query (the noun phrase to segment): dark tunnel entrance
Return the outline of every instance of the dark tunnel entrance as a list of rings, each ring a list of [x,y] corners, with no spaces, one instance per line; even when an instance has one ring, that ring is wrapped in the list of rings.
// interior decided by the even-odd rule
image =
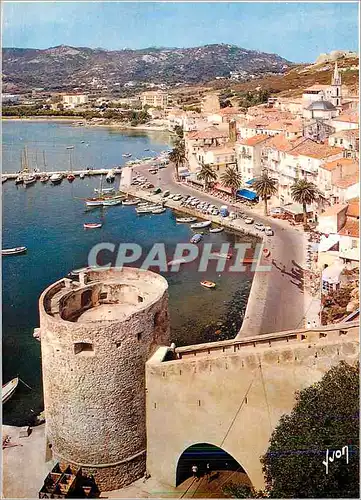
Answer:
[[[203,476],[206,472],[207,462],[210,466],[210,472],[227,470],[228,471],[237,471],[245,474],[245,472],[241,465],[230,455],[219,447],[205,443],[200,443],[191,446],[184,451],[178,460],[176,476],[176,486],[177,486],[184,482],[188,477],[192,476],[192,466],[196,465],[198,468],[198,475]]]

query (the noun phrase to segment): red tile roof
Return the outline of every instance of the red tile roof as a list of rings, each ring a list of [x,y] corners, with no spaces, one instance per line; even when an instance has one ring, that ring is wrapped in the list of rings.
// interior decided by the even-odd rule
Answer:
[[[333,121],[338,121],[352,123],[359,123],[359,117],[357,112],[351,112],[349,113],[345,113],[333,118]]]
[[[360,174],[356,173],[355,174],[347,175],[341,178],[338,178],[332,181],[332,185],[342,189],[345,189],[358,183],[359,181],[359,175]]]
[[[355,198],[354,198],[348,201],[348,204],[347,215],[351,217],[355,217],[358,218],[360,213],[360,201],[359,197]]]
[[[351,218],[347,217],[345,225],[343,227],[338,233],[340,235],[350,236],[355,238],[359,238],[359,221]]]
[[[237,142],[243,145],[252,146],[254,146],[269,139],[269,138],[270,137],[265,134],[258,134],[246,139],[242,139],[238,141]]]
[[[198,139],[204,139],[221,138],[228,137],[230,133],[223,131],[222,131],[214,127],[210,128],[209,128],[202,131],[197,131],[193,132],[188,135],[188,138],[193,140]]]
[[[289,153],[293,156],[304,156],[319,159],[327,158],[336,155],[343,153],[343,149],[330,146],[327,144],[323,144],[317,143],[309,139],[304,139],[300,144],[293,148]]]
[[[329,137],[342,138],[351,139],[355,138],[359,138],[359,129],[349,129],[347,130],[341,130],[330,135]]]
[[[348,158],[340,158],[340,159],[325,163],[319,167],[321,168],[330,171],[332,171],[336,169],[340,166],[345,167],[345,173],[347,172],[346,168],[357,165],[356,166],[357,168],[358,164],[352,159]]]

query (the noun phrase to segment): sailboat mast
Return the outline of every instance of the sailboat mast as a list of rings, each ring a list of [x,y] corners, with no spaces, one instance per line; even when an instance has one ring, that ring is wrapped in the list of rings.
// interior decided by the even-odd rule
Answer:
[[[45,156],[45,152],[43,149],[43,160],[44,168],[44,172],[46,172],[46,165]]]

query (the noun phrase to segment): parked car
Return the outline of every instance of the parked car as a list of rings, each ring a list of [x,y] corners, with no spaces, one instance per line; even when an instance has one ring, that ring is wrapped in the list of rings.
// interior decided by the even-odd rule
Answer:
[[[245,223],[248,224],[253,224],[254,220],[253,218],[249,217],[248,217],[245,219]]]
[[[237,214],[234,212],[230,212],[229,216],[231,220],[232,219],[233,220],[237,218]]]
[[[170,191],[169,190],[165,190],[162,195],[163,198],[168,197],[170,195]]]
[[[254,228],[260,231],[264,231],[265,230],[265,226],[261,223],[256,223],[254,227],[256,227]]]
[[[267,226],[265,228],[265,234],[268,236],[273,236],[274,234],[274,232],[271,227]]]
[[[180,201],[182,199],[182,195],[178,194],[176,194],[173,198],[174,201]]]

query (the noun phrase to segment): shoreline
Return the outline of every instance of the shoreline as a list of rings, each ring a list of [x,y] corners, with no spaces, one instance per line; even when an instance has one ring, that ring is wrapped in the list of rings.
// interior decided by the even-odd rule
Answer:
[[[79,116],[70,117],[64,116],[47,116],[11,117],[6,117],[2,116],[2,121],[30,122],[77,122],[84,121],[83,125],[79,125],[79,127],[93,127],[116,128],[127,131],[131,130],[134,131],[152,131],[165,132],[171,135],[175,135],[165,126],[151,126],[139,125],[134,127],[130,125],[125,125],[121,122],[113,123],[115,122],[105,123],[95,123],[87,122],[83,117]]]

